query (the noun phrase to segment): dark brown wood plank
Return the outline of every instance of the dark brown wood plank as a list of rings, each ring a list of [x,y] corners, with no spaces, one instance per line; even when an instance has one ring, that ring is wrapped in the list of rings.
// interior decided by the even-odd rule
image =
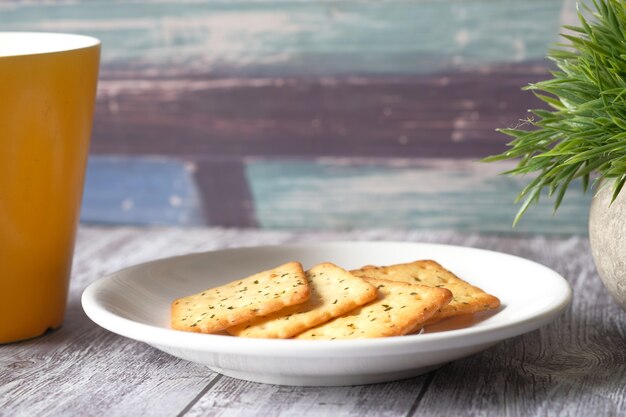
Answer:
[[[201,160],[195,163],[195,170],[194,175],[199,192],[202,198],[205,217],[209,225],[218,225],[226,227],[257,227],[258,225],[255,215],[253,197],[245,173],[244,162],[238,158],[213,158]]]
[[[205,155],[216,156],[261,157],[290,156],[311,157],[326,156],[391,157],[481,157],[503,150],[508,138],[496,132],[496,128],[514,125],[527,116],[527,108],[541,107],[541,102],[530,93],[520,91],[521,86],[549,77],[547,64],[543,62],[526,63],[471,69],[451,73],[401,76],[279,77],[275,78],[215,78],[211,75],[197,75],[192,79],[176,79],[158,78],[137,80],[123,73],[105,73],[100,83],[91,151],[98,154],[157,154],[191,156]]]

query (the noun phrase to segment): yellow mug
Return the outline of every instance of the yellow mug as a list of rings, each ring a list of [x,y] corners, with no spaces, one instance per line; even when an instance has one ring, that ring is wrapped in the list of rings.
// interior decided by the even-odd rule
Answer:
[[[101,43],[95,38],[78,35],[46,33],[0,32],[0,343],[22,340],[40,335],[61,325],[64,317],[76,229],[78,222],[95,100]]]

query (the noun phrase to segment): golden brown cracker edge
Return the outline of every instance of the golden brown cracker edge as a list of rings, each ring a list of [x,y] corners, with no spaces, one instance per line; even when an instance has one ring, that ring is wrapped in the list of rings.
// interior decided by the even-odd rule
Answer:
[[[376,287],[378,292],[378,298],[363,306],[359,307],[347,314],[315,327],[296,336],[296,339],[331,339],[373,338],[405,335],[412,332],[419,327],[442,307],[451,300],[452,296],[450,290],[387,280],[366,278],[364,279]]]
[[[369,302],[377,297],[377,292],[375,287],[364,280],[331,263],[322,263],[305,272],[310,289],[310,297],[306,302],[282,309],[266,316],[262,316],[236,326],[227,329],[228,333],[242,337],[265,338],[289,338],[319,324],[346,313],[361,305]]]
[[[426,324],[431,324],[446,318],[464,314],[470,314],[482,311],[498,308],[501,302],[498,298],[463,280],[434,260],[419,260],[414,262],[384,266],[378,266],[368,265],[350,272],[358,276],[387,279],[449,289],[453,295],[452,301],[431,318]]]
[[[272,313],[286,307],[304,302],[308,299],[310,291],[306,277],[301,264],[297,262],[290,262],[272,269],[260,272],[245,278],[239,279],[218,287],[208,289],[192,295],[174,300],[172,304],[172,328],[179,330],[206,333],[216,332],[249,320],[255,317]]]

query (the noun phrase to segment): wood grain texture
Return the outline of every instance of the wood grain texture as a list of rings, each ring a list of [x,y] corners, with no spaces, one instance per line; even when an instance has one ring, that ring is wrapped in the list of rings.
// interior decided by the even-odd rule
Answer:
[[[106,68],[151,73],[159,66],[158,72],[168,74],[209,70],[213,73],[246,75],[253,74],[405,73],[430,72],[452,67],[460,68],[478,63],[503,62],[518,62],[542,57],[549,43],[556,40],[562,0],[499,0],[442,1],[434,0],[373,2],[365,0],[340,1],[208,0],[145,0],[131,1],[87,0],[56,2],[36,0],[0,1],[0,26],[5,30],[26,30],[79,33],[93,35],[103,40],[103,63]]]
[[[81,213],[81,221],[99,224],[152,224],[185,226],[206,224],[202,211],[204,202],[200,198],[205,196],[197,187],[194,180],[197,170],[196,164],[169,158],[145,156],[140,158],[117,156],[91,156],[88,162]],[[236,201],[241,201],[240,194],[233,193],[229,196]]]
[[[405,229],[452,230],[466,232],[532,233],[586,235],[591,193],[584,193],[581,181],[573,181],[556,217],[553,212],[554,200],[546,196],[527,213],[516,227],[512,229],[512,220],[520,206],[513,204],[517,195],[529,181],[528,177],[498,175],[512,168],[517,164],[509,161],[488,164],[469,159],[373,158],[320,158],[315,160],[276,160],[250,159],[245,167],[247,179],[252,192],[256,215],[260,227],[310,230],[321,229],[361,229],[374,226]]]
[[[286,179],[281,171],[273,178],[261,177],[260,182],[249,176],[249,158],[264,158],[288,166],[292,159],[345,158],[403,158],[477,159],[503,150],[508,139],[494,129],[518,125],[528,109],[543,105],[530,93],[521,91],[519,87],[549,77],[549,66],[543,59],[549,45],[557,39],[558,23],[569,19],[574,3],[557,0],[421,0],[415,1],[319,0],[184,0],[71,0],[62,2],[17,0],[0,2],[0,29],[93,34],[103,41],[102,67],[92,137],[91,153],[109,160],[104,164],[94,163],[87,180],[83,221],[99,224],[152,224],[194,226],[305,228],[346,228],[374,226],[493,231],[508,230],[515,210],[508,204],[512,197],[489,203],[459,204],[468,194],[440,194],[434,186],[429,192],[435,199],[411,194],[414,178],[395,184],[403,188],[378,213],[394,212],[382,222],[360,208],[367,192],[354,193],[347,201],[361,201],[343,212],[314,213],[289,190],[281,201],[255,191]],[[572,215],[563,207],[559,218],[567,221],[549,229],[556,233],[584,233],[588,199],[574,199]],[[497,212],[494,227],[481,229],[480,214]],[[533,227],[516,229],[522,233],[547,230],[541,222],[529,222]],[[387,172],[373,179],[383,183],[396,174]],[[324,188],[329,182],[316,181],[313,188]],[[437,208],[423,206],[424,201],[436,202]],[[284,201],[279,215],[273,204]],[[158,154],[164,160],[145,162]],[[455,210],[467,207],[470,215]]]
[[[0,29],[5,30],[66,32],[88,34],[102,39],[103,53],[91,152],[109,161],[101,165],[96,158],[88,178],[82,220],[99,224],[154,224],[187,226],[339,228],[368,227],[382,224],[370,214],[349,210],[312,216],[309,207],[286,195],[280,215],[274,215],[276,198],[254,198],[255,189],[283,181],[282,173],[256,181],[247,179],[249,158],[263,158],[287,165],[292,159],[345,158],[407,158],[476,159],[502,151],[508,138],[496,132],[495,128],[518,125],[528,109],[543,105],[530,93],[521,91],[519,87],[549,77],[549,66],[543,59],[550,44],[556,40],[559,22],[571,22],[575,5],[570,0],[395,0],[380,2],[365,0],[223,0],[69,0],[58,2],[39,0],[0,0]],[[467,194],[440,194],[425,201],[420,194],[409,198],[415,178],[408,178],[404,190],[378,212],[394,211],[383,224],[387,227],[414,227],[478,230],[475,214],[498,212],[499,222],[488,231],[508,229],[515,209],[509,207],[510,197],[488,204],[458,204]],[[552,229],[556,233],[578,233],[586,227],[577,220],[586,217],[587,200],[576,199],[571,216],[563,206],[560,217],[567,222]],[[425,207],[420,202],[436,200],[453,212]],[[544,224],[536,222],[533,227],[516,229],[522,232],[544,231]],[[469,216],[453,211],[460,207],[475,208]],[[369,198],[365,191],[351,196],[355,201]],[[387,172],[375,179],[383,183],[390,178]],[[156,155],[164,157],[161,161],[144,161]],[[317,181],[312,188],[323,188],[328,184]]]
[[[100,81],[93,132],[92,152],[98,154],[161,154],[196,159],[216,157],[315,157],[324,156],[347,157],[481,157],[504,150],[508,138],[494,130],[498,127],[517,126],[527,115],[527,109],[546,106],[529,92],[520,91],[523,85],[549,78],[549,65],[544,61],[538,61],[475,68],[434,74],[380,75],[363,76],[357,73],[345,76],[330,74],[318,77],[301,75],[293,76],[238,78],[231,75],[218,79],[211,73],[171,77],[157,76],[145,77],[135,74],[103,75]]]
[[[339,417],[385,417],[404,416],[413,403],[426,382],[428,376],[421,376],[413,379],[383,384],[343,387],[287,387],[244,382],[223,376],[215,385],[212,390],[201,398],[187,413],[186,417],[266,416]]]
[[[0,346],[0,416],[116,415],[120,416],[137,415],[175,415],[216,375],[203,367],[176,360],[154,349],[146,349],[144,345],[121,338],[93,324],[85,315],[80,305],[80,294],[87,283],[128,264],[129,257],[139,260],[146,256],[145,252],[139,254],[134,250],[138,240],[128,240],[128,234],[105,230],[100,233],[81,234],[77,248],[74,269],[74,277],[71,287],[66,320],[63,326],[41,338]],[[134,258],[133,251],[140,257]]]
[[[224,227],[254,227],[258,226],[254,209],[254,203],[246,176],[244,162],[237,158],[216,158],[209,161],[198,161],[195,165],[194,179],[199,192],[204,198],[203,202],[206,221],[209,225],[218,225]]]
[[[530,334],[505,341],[483,354],[450,364],[437,373],[422,402],[422,407],[434,415],[444,415],[461,407],[467,408],[466,416],[517,415],[566,416],[619,416],[626,412],[626,314],[618,308],[601,285],[593,264],[587,242],[583,240],[570,239],[558,244],[552,241],[540,239],[533,241],[481,241],[482,247],[503,251],[530,258],[555,269],[567,279],[574,289],[573,303],[561,319]],[[442,396],[447,398],[446,403],[441,403]]]
[[[67,320],[62,328],[38,339],[0,346],[0,416],[92,415],[325,416],[454,416],[529,415],[564,416],[620,416],[626,412],[626,316],[608,296],[594,270],[587,240],[582,238],[509,237],[441,232],[375,230],[344,232],[302,232],[223,229],[133,228],[84,228],[79,233]],[[452,363],[428,375],[392,383],[358,387],[326,388],[282,387],[243,382],[226,377],[218,377],[208,369],[175,359],[148,346],[117,336],[98,327],[86,318],[79,306],[79,296],[86,285],[103,275],[135,263],[171,255],[229,247],[296,242],[317,242],[331,240],[400,240],[457,244],[503,251],[541,262],[563,274],[575,290],[573,305],[561,318],[537,331],[505,341],[482,353]]]

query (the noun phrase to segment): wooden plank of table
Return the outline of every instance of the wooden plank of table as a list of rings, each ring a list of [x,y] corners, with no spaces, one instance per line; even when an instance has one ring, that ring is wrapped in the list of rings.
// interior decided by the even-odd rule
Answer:
[[[243,382],[224,376],[196,403],[183,415],[187,417],[260,416],[345,417],[389,417],[406,415],[428,385],[429,375],[407,380],[383,384],[341,387],[289,387]]]
[[[252,416],[324,416],[493,415],[623,415],[626,410],[626,315],[612,301],[602,287],[593,268],[587,241],[583,238],[549,239],[539,237],[515,238],[447,233],[396,231],[306,232],[211,229],[147,229],[119,228],[83,228],[79,236],[67,321],[60,330],[34,340],[0,347],[0,415],[75,415]],[[504,251],[539,261],[563,274],[575,288],[575,298],[571,309],[552,324],[532,333],[505,341],[479,354],[452,363],[432,373],[408,380],[367,386],[314,388],[284,387],[245,382],[214,374],[206,368],[173,358],[148,346],[113,334],[100,328],[88,320],[79,306],[79,296],[86,285],[101,276],[128,265],[159,257],[225,247],[284,243],[298,241],[354,240],[399,240],[450,243]]]
[[[168,251],[166,242],[156,239],[153,246],[142,239],[138,231],[121,231],[102,229],[95,233],[89,231],[82,233],[77,246],[74,279],[72,283],[65,323],[60,329],[40,338],[0,347],[0,415],[48,416],[71,415],[144,415],[167,416],[175,415],[189,403],[216,375],[205,367],[174,358],[144,344],[120,337],[97,326],[85,315],[80,305],[80,295],[86,284],[103,275],[141,259],[154,258],[160,250]],[[182,244],[177,250],[191,249]],[[145,247],[143,251],[135,251],[136,246]]]
[[[493,242],[493,248],[531,258],[554,269],[563,275],[573,287],[574,295],[572,305],[561,318],[535,332],[505,341],[482,354],[452,363],[438,371],[421,404],[420,415],[452,415],[464,408],[466,416],[512,415],[605,416],[618,416],[626,413],[626,315],[610,298],[598,279],[586,240],[570,239],[555,244],[548,240],[534,240]]]

